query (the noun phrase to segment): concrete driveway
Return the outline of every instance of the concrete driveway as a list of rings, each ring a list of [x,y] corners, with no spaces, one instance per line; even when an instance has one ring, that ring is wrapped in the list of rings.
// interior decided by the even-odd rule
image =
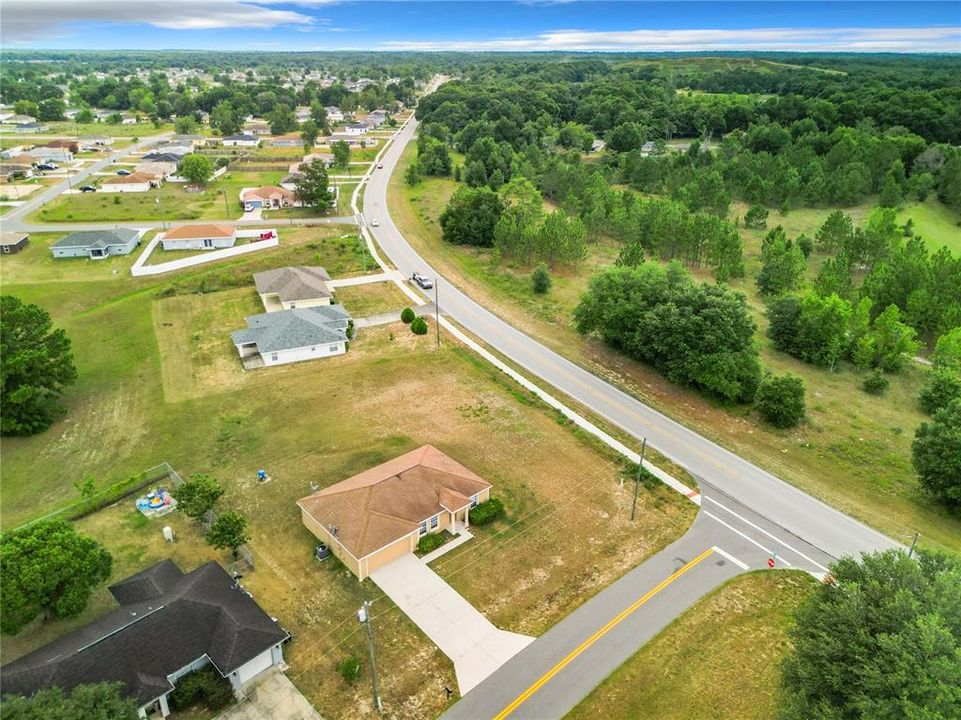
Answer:
[[[377,584],[414,623],[453,661],[460,692],[463,696],[533,641],[532,637],[499,630],[452,588],[414,555],[409,554],[373,572],[370,576]]]
[[[273,668],[263,676],[252,681],[251,685],[243,687],[247,697],[217,717],[217,720],[323,720],[306,699],[279,669]]]

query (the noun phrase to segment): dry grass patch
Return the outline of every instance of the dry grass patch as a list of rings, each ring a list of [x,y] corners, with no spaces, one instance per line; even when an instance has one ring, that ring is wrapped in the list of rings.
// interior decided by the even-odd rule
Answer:
[[[335,289],[335,301],[344,305],[353,317],[361,317],[398,310],[410,305],[410,299],[398,289],[393,281],[343,287]]]
[[[778,703],[778,663],[790,646],[786,632],[792,624],[794,611],[815,589],[815,581],[799,571],[762,571],[739,576],[704,598],[673,622],[616,671],[565,717],[570,720],[654,717],[667,719],[764,720],[774,717]]]

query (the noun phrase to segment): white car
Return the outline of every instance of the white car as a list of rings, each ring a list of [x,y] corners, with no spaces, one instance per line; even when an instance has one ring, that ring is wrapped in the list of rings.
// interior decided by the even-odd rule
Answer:
[[[372,218],[370,224],[373,227],[378,227],[379,225],[379,220],[376,218]]]

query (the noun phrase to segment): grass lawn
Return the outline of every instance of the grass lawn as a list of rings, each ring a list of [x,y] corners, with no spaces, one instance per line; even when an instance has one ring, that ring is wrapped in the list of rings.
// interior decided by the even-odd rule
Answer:
[[[815,580],[797,571],[761,572],[738,576],[708,596],[678,618],[610,676],[566,716],[566,720],[649,718],[733,720],[767,720],[774,717],[778,704],[778,663],[789,647],[786,632],[793,623],[793,612],[814,591]]]
[[[595,269],[612,265],[620,248],[612,241],[598,241],[577,273],[555,272],[553,289],[545,296],[535,295],[530,287],[530,268],[491,265],[489,251],[449,246],[442,241],[438,218],[458,184],[448,179],[427,179],[413,189],[402,182],[403,174],[415,151],[413,143],[406,151],[392,180],[389,199],[392,217],[411,244],[450,280],[491,310],[561,354],[599,374],[646,403],[840,509],[898,539],[909,538],[918,530],[928,544],[961,550],[961,521],[920,493],[910,461],[910,446],[915,427],[925,419],[915,401],[928,370],[914,365],[891,377],[891,387],[884,397],[869,396],[859,388],[863,377],[849,365],[834,373],[800,362],[773,349],[765,336],[764,303],[758,298],[752,277],[760,266],[760,245],[765,231],[742,229],[748,277],[731,284],[745,293],[758,323],[763,365],[779,372],[790,371],[804,378],[807,388],[808,419],[795,429],[780,432],[761,423],[746,408],[725,408],[685,388],[670,383],[657,372],[614,351],[594,339],[577,335],[571,314]],[[768,225],[783,224],[790,237],[804,232],[812,237],[830,209],[793,210],[784,216],[773,210]],[[873,207],[868,203],[846,210],[857,223],[863,222]],[[823,255],[810,261],[809,277],[813,278]],[[734,205],[731,213],[743,215],[745,207]],[[700,278],[714,282],[706,273]]]
[[[402,309],[410,305],[410,299],[399,290],[393,282],[381,282],[362,285],[342,287],[335,290],[335,301],[344,305],[353,317],[360,317]]]
[[[187,193],[183,184],[166,182],[161,188],[142,193],[94,193],[64,196],[44,205],[32,218],[42,222],[72,222],[156,220],[217,220],[236,219],[243,213],[239,203],[239,193],[243,188],[277,184],[285,173],[277,171],[258,173],[230,172],[212,182],[201,193]]]
[[[382,695],[392,717],[435,717],[447,703],[444,686],[456,686],[452,666],[369,581],[360,583],[333,560],[319,565],[310,558],[316,540],[302,527],[294,500],[309,493],[311,482],[323,487],[426,442],[432,442],[490,480],[507,507],[507,519],[476,532],[476,539],[438,563],[438,571],[496,622],[519,632],[539,632],[609,582],[683,532],[692,519],[694,507],[663,488],[641,494],[639,521],[629,523],[630,486],[620,487],[620,466],[613,457],[466,350],[390,326],[366,330],[345,356],[244,373],[226,332],[243,326],[243,314],[260,310],[248,276],[256,269],[308,262],[324,265],[334,276],[361,271],[353,234],[318,240],[319,228],[299,228],[304,241],[268,258],[251,256],[231,265],[182,273],[172,278],[119,278],[114,282],[81,282],[48,274],[47,282],[5,284],[4,290],[47,308],[72,339],[80,380],[65,393],[66,415],[47,431],[31,438],[3,438],[0,459],[3,523],[6,528],[75,499],[74,483],[89,472],[101,486],[168,459],[183,476],[202,471],[216,475],[228,489],[221,506],[245,513],[258,568],[243,580],[263,607],[293,633],[294,641],[285,651],[292,679],[326,718],[373,717],[366,676],[348,686],[334,669],[347,656],[365,657],[366,641],[354,616],[363,599],[372,599]],[[208,559],[226,559],[203,544],[197,526],[177,515],[146,523],[135,515],[131,499],[78,522],[79,528],[104,543],[116,557],[113,581],[169,555],[187,570]],[[100,588],[91,607],[78,619],[37,625],[4,642],[5,657],[13,658],[110,608],[107,592]],[[170,523],[179,536],[173,547],[162,543],[160,528]],[[264,486],[255,481],[257,468],[266,468],[274,479]]]
[[[943,246],[947,246],[954,255],[961,255],[961,226],[957,223],[961,222],[961,217],[941,202],[933,194],[923,203],[915,202],[907,203],[898,216],[898,222],[904,224],[909,217],[914,223],[914,232],[925,240],[931,252],[935,252]]]
[[[66,136],[73,137],[87,135],[99,135],[121,137],[134,137],[145,138],[174,130],[173,124],[169,123],[156,127],[150,122],[144,122],[130,125],[116,124],[111,124],[103,122],[91,123],[76,123],[69,121],[51,122],[45,123],[50,129],[44,135],[51,136]],[[36,138],[43,138],[43,135],[32,135]]]

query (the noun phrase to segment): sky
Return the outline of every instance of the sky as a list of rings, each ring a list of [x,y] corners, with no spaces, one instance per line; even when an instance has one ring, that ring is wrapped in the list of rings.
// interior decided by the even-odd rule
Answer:
[[[4,48],[82,49],[330,50],[599,51],[727,51],[961,52],[961,0],[950,2],[822,2],[815,0],[736,2],[592,2],[588,0],[500,0],[488,2],[400,2],[369,2],[355,0],[0,0],[0,40]]]

